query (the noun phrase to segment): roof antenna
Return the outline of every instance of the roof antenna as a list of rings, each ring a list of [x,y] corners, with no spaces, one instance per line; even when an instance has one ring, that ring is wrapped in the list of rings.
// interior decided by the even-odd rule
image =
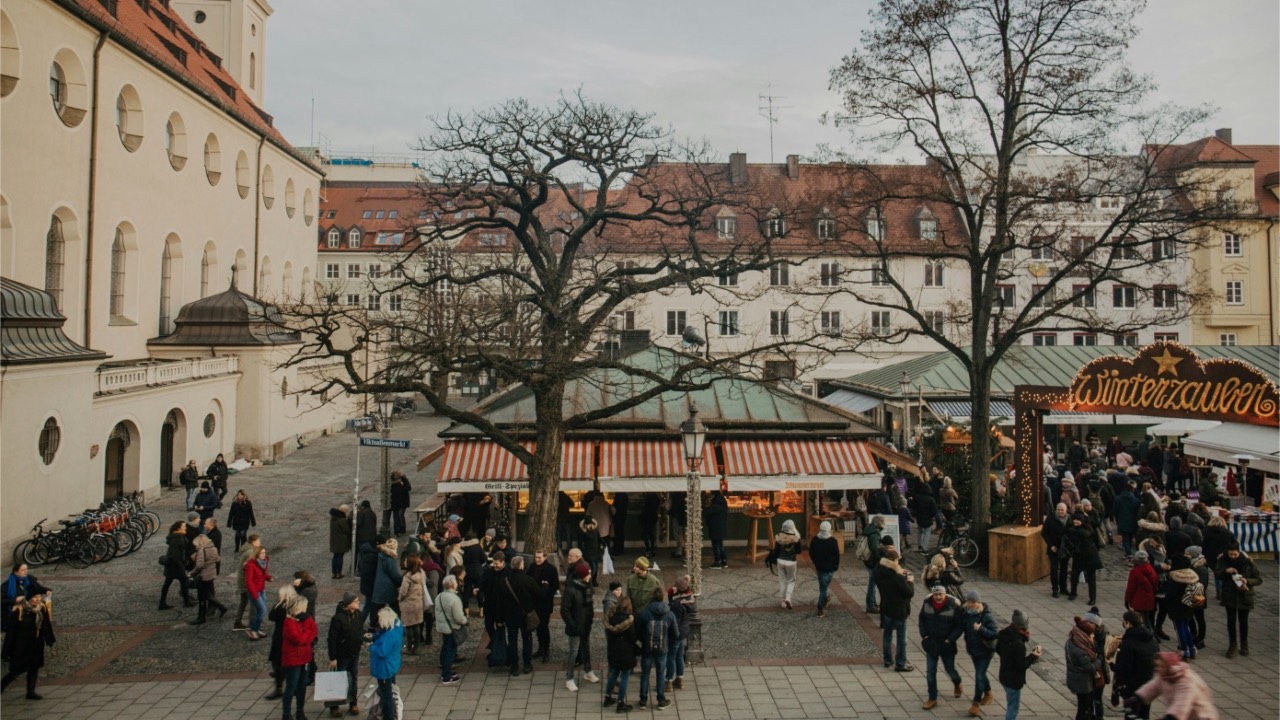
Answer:
[[[789,108],[793,106],[782,106],[774,104],[776,100],[786,99],[784,96],[776,96],[772,94],[772,86],[771,83],[767,86],[767,94],[760,94],[758,97],[760,104],[758,109],[760,116],[765,118],[769,123],[770,147],[770,164],[774,164],[774,144],[773,129],[778,120],[777,110]]]

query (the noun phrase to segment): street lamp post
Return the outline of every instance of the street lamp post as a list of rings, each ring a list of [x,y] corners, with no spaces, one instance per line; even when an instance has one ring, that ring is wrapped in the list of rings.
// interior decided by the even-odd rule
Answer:
[[[381,449],[380,478],[380,492],[382,512],[382,533],[389,536],[392,528],[391,511],[389,467],[389,449],[385,444]],[[394,397],[390,394],[384,393],[377,396],[377,401],[381,422],[381,437],[385,439],[389,438],[390,432],[391,416],[394,409]]]
[[[680,425],[684,456],[689,469],[686,500],[687,510],[685,550],[691,582],[690,589],[696,599],[689,612],[690,636],[686,650],[689,664],[701,663],[705,660],[702,636],[702,625],[698,608],[701,591],[702,567],[701,559],[702,543],[702,510],[699,468],[702,461],[707,429],[697,417],[698,410],[695,403],[690,403],[690,417]]]
[[[903,452],[908,453],[908,443],[911,436],[911,429],[910,425],[911,421],[909,402],[911,386],[909,377],[904,369],[900,379],[900,387],[903,403],[903,434],[901,438]]]

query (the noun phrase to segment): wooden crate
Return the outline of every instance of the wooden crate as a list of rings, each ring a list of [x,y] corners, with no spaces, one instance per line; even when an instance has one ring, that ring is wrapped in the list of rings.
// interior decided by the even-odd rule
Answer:
[[[988,530],[989,572],[991,579],[1020,584],[1030,584],[1049,575],[1049,566],[1045,546],[1041,536],[1041,528],[1037,526],[1005,525]]]

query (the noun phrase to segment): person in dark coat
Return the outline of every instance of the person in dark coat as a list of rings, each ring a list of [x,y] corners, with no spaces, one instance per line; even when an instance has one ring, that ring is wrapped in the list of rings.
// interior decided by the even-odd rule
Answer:
[[[949,596],[942,584],[931,587],[931,594],[923,603],[918,615],[918,630],[920,634],[922,647],[927,655],[926,676],[928,696],[922,708],[930,710],[937,706],[938,691],[937,684],[937,668],[940,660],[954,687],[954,695],[958,698],[963,695],[962,681],[954,663],[957,652],[957,643],[964,633],[961,604],[957,599]]]
[[[645,548],[645,555],[651,558],[655,556],[657,549],[657,530],[661,509],[661,498],[659,493],[645,493],[641,513],[641,530],[642,538]]]
[[[269,661],[272,667],[273,689],[264,699],[275,700],[284,696],[285,674],[282,663],[283,659],[284,631],[285,619],[289,617],[291,607],[298,603],[305,603],[305,599],[300,597],[293,585],[284,585],[278,589],[276,602],[267,613],[267,618],[272,622],[272,632],[269,650]],[[303,611],[310,612],[309,608]]]
[[[1102,672],[1104,659],[1098,651],[1094,636],[1097,625],[1077,615],[1064,647],[1066,666],[1066,683],[1068,690],[1077,697],[1077,711],[1074,720],[1094,720],[1094,691],[1096,687],[1095,677]]]
[[[912,502],[912,511],[918,528],[919,538],[919,548],[922,553],[927,553],[931,543],[932,534],[938,513],[938,506],[935,498],[928,485],[922,483]]]
[[[345,553],[352,551],[352,522],[349,506],[344,504],[329,510],[329,548],[332,555],[331,570],[333,579],[340,579],[344,577],[342,570]]]
[[[1131,557],[1134,549],[1135,537],[1138,530],[1138,523],[1140,507],[1140,502],[1135,492],[1137,483],[1127,481],[1124,490],[1115,498],[1113,510],[1117,530],[1121,536],[1123,550],[1126,558]]]
[[[362,622],[369,617],[377,574],[379,551],[378,547],[387,541],[382,535],[376,535],[373,543],[362,544],[357,551],[357,563],[360,592],[365,598],[361,614]]]
[[[10,628],[4,639],[6,649],[4,655],[9,661],[9,670],[0,680],[0,690],[7,688],[18,676],[26,674],[26,698],[30,700],[40,700],[44,698],[36,692],[39,670],[45,665],[45,648],[53,646],[56,642],[46,588],[33,583],[23,602],[14,606],[10,620]]]
[[[1066,503],[1058,503],[1053,514],[1046,516],[1042,523],[1042,538],[1045,543],[1047,555],[1049,562],[1052,597],[1058,598],[1061,591],[1067,590],[1067,580],[1070,552],[1066,542],[1066,532],[1070,523]]]
[[[1000,658],[1000,666],[998,678],[1005,692],[1006,700],[1006,718],[1016,718],[1020,710],[1021,693],[1026,683],[1026,674],[1029,667],[1041,658],[1041,649],[1039,645],[1028,650],[1030,633],[1028,619],[1022,611],[1014,609],[1011,624],[999,632],[996,641],[996,653]]]
[[[687,511],[686,492],[668,494],[668,513],[669,527],[677,542],[677,546],[671,553],[671,558],[679,558],[683,556],[684,536],[683,531],[687,524]]]
[[[327,651],[330,671],[346,672],[348,676],[347,704],[351,715],[357,715],[361,712],[357,703],[358,681],[360,658],[364,640],[364,628],[360,618],[360,597],[354,593],[346,592],[337,606],[337,610],[329,626],[327,636]],[[341,703],[327,702],[326,706],[336,716]]]
[[[977,590],[970,590],[966,595],[962,613],[959,619],[964,636],[966,652],[974,663],[975,683],[972,705],[968,713],[972,716],[981,716],[980,706],[991,703],[993,698],[988,676],[988,671],[995,652],[997,638],[1000,630],[987,604],[983,603]]]
[[[391,472],[390,499],[390,509],[393,535],[401,535],[407,533],[406,520],[406,512],[411,503],[410,495],[412,487],[407,477],[399,471]]]
[[[638,643],[635,625],[635,617],[630,598],[623,596],[618,601],[608,616],[604,618],[608,668],[605,689],[604,707],[610,707],[616,703],[616,713],[628,713],[634,708],[626,701],[629,678],[637,660],[636,647]],[[612,693],[616,683],[617,690],[616,698]]]
[[[227,526],[234,530],[235,552],[238,553],[247,540],[249,528],[256,527],[256,518],[252,503],[243,489],[242,489],[237,491],[230,506],[227,519]]]
[[[506,627],[506,637],[510,675],[517,676],[520,672],[521,667],[518,661],[523,659],[523,673],[528,674],[532,673],[533,645],[533,628],[528,625],[527,619],[528,613],[533,612],[540,589],[536,581],[525,572],[525,558],[518,555],[511,559],[511,571],[506,573],[498,592],[506,594],[504,622]],[[522,641],[522,654],[516,653]]]
[[[403,579],[398,560],[398,542],[392,536],[377,548],[375,577],[369,612],[374,617],[384,607],[391,607],[399,616],[399,592]]]
[[[1148,449],[1145,456],[1146,464],[1151,470],[1155,478],[1154,483],[1164,488],[1164,468],[1165,448],[1157,443],[1152,443]]]
[[[179,480],[186,493],[185,509],[189,511],[193,509],[193,501],[198,489],[200,475],[195,461],[193,458],[181,471],[179,475]]]
[[[179,521],[173,523],[166,539],[167,550],[164,559],[164,579],[159,606],[160,610],[172,609],[167,602],[168,591],[175,579],[179,584],[180,592],[184,607],[193,607],[195,603],[190,596],[187,571],[189,553],[186,538],[187,530],[186,523]]]
[[[832,525],[830,521],[824,520],[820,525],[819,533],[811,542],[809,549],[810,559],[817,574],[819,593],[817,603],[817,615],[825,618],[825,608],[828,602],[828,589],[832,579],[839,568],[840,560],[840,550],[838,542],[832,534]]]
[[[556,530],[557,546],[558,552],[566,552],[573,544],[574,537],[572,508],[574,507],[574,502],[567,492],[562,491],[558,494],[557,501]]]
[[[1141,613],[1131,610],[1125,613],[1123,617],[1124,632],[1114,660],[1113,685],[1113,705],[1117,704],[1114,700],[1122,699],[1126,700],[1134,696],[1137,690],[1150,680],[1154,673],[1154,660],[1160,646],[1150,628],[1146,623]],[[1133,710],[1134,717],[1145,719],[1149,718],[1150,706],[1141,704]]]
[[[37,578],[29,572],[29,566],[23,562],[17,562],[13,567],[11,574],[4,583],[2,591],[0,605],[0,631],[8,632],[9,624],[14,608],[31,594],[31,589],[39,585]]]
[[[1226,656],[1233,659],[1237,653],[1248,656],[1248,617],[1255,604],[1256,596],[1255,587],[1263,582],[1253,561],[1241,551],[1234,538],[1224,554],[1220,556],[1214,572],[1223,583],[1222,600],[1226,612],[1229,646]],[[1239,633],[1239,645],[1237,645],[1237,629]]]
[[[578,688],[575,679],[575,660],[582,657],[583,678],[591,682],[599,682],[599,678],[592,672],[589,650],[590,633],[593,615],[593,606],[589,566],[581,562],[573,570],[572,575],[566,583],[561,602],[560,613],[568,643],[568,652],[566,656],[565,677],[566,688],[575,693]]]
[[[727,568],[727,553],[724,545],[727,535],[727,524],[728,508],[727,501],[721,492],[717,490],[711,494],[709,506],[705,512],[705,523],[712,548],[713,556],[712,568],[722,569]]]
[[[1207,567],[1212,571],[1216,568],[1219,559],[1236,540],[1221,516],[1216,515],[1209,520],[1204,533],[1203,551]],[[1215,576],[1214,583],[1215,595],[1221,598],[1222,583],[1221,579]]]
[[[539,624],[537,630],[537,646],[533,655],[545,662],[549,662],[550,644],[549,620],[554,606],[554,598],[559,589],[559,574],[555,567],[547,561],[547,553],[537,550],[534,554],[534,561],[525,571],[533,579],[537,587],[534,606],[539,616]]]
[[[219,453],[211,464],[207,467],[206,474],[210,479],[213,488],[218,494],[220,500],[224,498],[228,491],[227,483],[229,476],[229,468],[224,458],[223,454]]]
[[[1096,604],[1097,586],[1096,572],[1102,567],[1096,533],[1084,513],[1077,513],[1072,518],[1071,525],[1067,530],[1065,543],[1071,554],[1070,592],[1067,599],[1076,600],[1080,574],[1084,574],[1089,594],[1088,605]]]
[[[1168,530],[1166,531],[1164,543],[1168,558],[1175,558],[1183,556],[1192,543],[1190,538],[1183,530],[1183,520],[1178,517],[1171,517],[1168,522]]]
[[[627,517],[629,506],[629,495],[624,492],[616,492],[613,498],[613,509],[614,515],[612,533],[613,540],[611,552],[615,556],[621,556],[625,550],[625,533]]]
[[[219,496],[212,488],[208,481],[202,482],[193,502],[193,508],[199,515],[201,521],[205,520],[213,516],[214,512],[218,509],[222,507],[222,502]]]
[[[1067,462],[1073,475],[1078,474],[1083,463],[1087,460],[1088,456],[1087,450],[1082,446],[1079,440],[1073,440],[1071,445],[1067,453]]]
[[[883,660],[885,667],[893,666],[897,672],[907,672],[915,669],[906,659],[906,622],[911,612],[911,600],[914,594],[913,575],[899,565],[899,555],[897,549],[889,548],[884,553],[875,572],[875,583],[880,594],[880,611]],[[893,635],[896,634],[896,654],[891,654]]]
[[[599,566],[602,555],[601,549],[602,541],[596,521],[589,515],[585,515],[578,523],[577,538],[577,546],[582,552],[584,561],[589,565],[592,576],[592,586],[598,586],[598,578]]]
[[[364,499],[360,504],[356,517],[356,548],[358,552],[363,545],[377,545],[375,541],[378,535],[377,527],[378,523],[376,514],[373,510],[369,501]]]

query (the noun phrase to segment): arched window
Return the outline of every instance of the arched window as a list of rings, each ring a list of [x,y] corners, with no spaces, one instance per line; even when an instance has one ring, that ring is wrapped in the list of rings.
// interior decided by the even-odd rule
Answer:
[[[61,221],[56,215],[52,217],[46,243],[46,268],[45,289],[53,299],[58,309],[63,309],[63,287],[65,256],[65,240]]]
[[[337,227],[329,229],[327,237],[327,246],[330,248],[337,248],[340,246],[341,238],[341,232]]]
[[[172,256],[169,242],[165,242],[161,263],[158,335],[163,336],[169,335],[172,331],[171,312],[171,294]]]
[[[126,257],[126,249],[123,229],[117,228],[111,252],[109,296],[109,315],[114,318],[120,318],[124,316]]]
[[[251,52],[249,60],[249,85],[250,89],[256,89],[256,75],[257,69],[256,54],[252,53]]]
[[[208,290],[210,266],[209,250],[204,250],[206,251],[202,254],[200,276],[200,298],[208,297]]]
[[[348,247],[353,248],[359,248],[361,243],[362,235],[361,231],[357,228],[352,228],[348,234]]]

